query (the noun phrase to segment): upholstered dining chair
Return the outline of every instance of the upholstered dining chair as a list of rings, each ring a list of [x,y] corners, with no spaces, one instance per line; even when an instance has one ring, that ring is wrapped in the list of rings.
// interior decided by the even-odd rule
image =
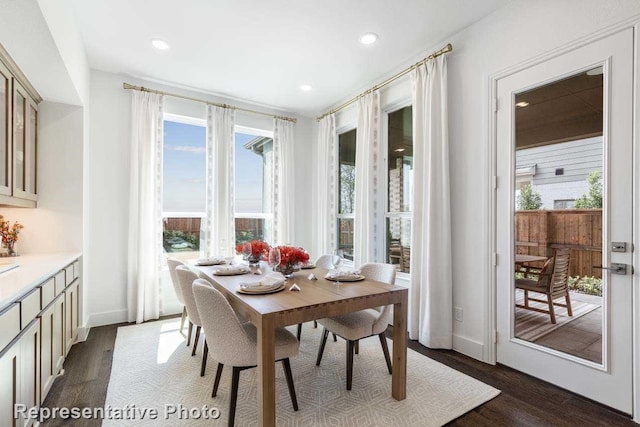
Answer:
[[[201,315],[205,334],[211,342],[215,342],[215,346],[211,350],[213,358],[218,361],[218,365],[212,393],[212,398],[216,396],[224,365],[232,366],[232,379],[229,412],[229,426],[234,426],[240,372],[257,366],[257,330],[251,323],[241,323],[236,314],[224,295],[210,285],[208,281],[198,278],[193,284],[193,292],[198,310]],[[290,364],[290,357],[297,356],[299,349],[299,341],[287,329],[280,328],[275,331],[275,360],[282,362],[287,383],[294,411],[298,411],[298,406]]]
[[[325,254],[318,257],[315,263],[316,267],[329,270],[333,268],[332,261],[332,254]],[[297,337],[299,341],[301,338],[302,324],[298,324],[297,333]],[[317,328],[318,323],[315,319],[313,322],[314,328]],[[337,339],[335,334],[332,335],[335,343]]]
[[[192,286],[194,281],[198,279],[198,275],[186,265],[176,267],[176,272],[184,298],[185,304],[190,321],[189,330],[189,336],[191,336],[191,329],[194,324],[196,328],[193,348],[191,355],[194,356],[196,352],[199,340],[202,325],[201,320],[193,293]],[[204,376],[207,360],[208,346],[205,333],[203,354],[201,368],[201,376]]]
[[[336,334],[346,340],[347,358],[347,369],[346,389],[351,391],[352,385],[354,353],[357,349],[359,340],[376,335],[379,337],[389,373],[392,374],[392,366],[385,334],[386,329],[391,320],[392,306],[385,306],[372,309],[367,309],[330,318],[321,319],[317,322],[324,327],[323,333],[317,357],[316,366],[320,365],[329,331]],[[393,264],[374,263],[361,265],[361,274],[369,279],[389,284],[395,283],[396,268]]]
[[[524,304],[516,304],[516,306],[525,309],[549,314],[552,325],[556,323],[556,319],[554,306],[566,307],[568,316],[573,316],[570,297],[568,289],[568,284],[571,249],[565,248],[556,250],[554,257],[549,258],[540,270],[536,271],[529,269],[523,278],[515,279],[515,287],[524,291]],[[542,309],[537,307],[533,307],[528,303],[531,301],[547,304],[548,310]],[[533,298],[529,296],[529,292],[533,292],[545,295],[546,299]],[[564,298],[565,304],[553,301],[559,298]]]
[[[180,327],[180,332],[182,332],[187,315],[186,307],[184,303],[184,299],[182,293],[178,280],[177,275],[175,270],[179,266],[184,264],[181,260],[172,257],[167,259],[167,262],[173,287],[179,302],[183,306],[181,322]],[[190,341],[190,337],[189,335],[188,341]]]

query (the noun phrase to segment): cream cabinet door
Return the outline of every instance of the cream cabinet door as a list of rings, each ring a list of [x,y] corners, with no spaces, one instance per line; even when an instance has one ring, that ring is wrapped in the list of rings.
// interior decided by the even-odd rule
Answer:
[[[28,328],[21,337],[18,344],[20,348],[19,351],[20,362],[19,397],[17,403],[25,405],[27,409],[34,407],[38,407],[40,403],[40,320],[38,317]],[[33,424],[33,420],[23,419],[20,416],[18,425],[27,427]]]
[[[53,352],[54,348],[54,337],[53,332],[56,321],[55,316],[55,305],[53,304],[40,313],[41,353],[40,392],[40,403],[44,401],[53,383],[55,376],[54,356]]]
[[[0,62],[0,194],[10,196],[12,193],[12,150],[11,138],[12,132],[11,75],[8,69]]]
[[[65,355],[67,355],[73,345],[77,341],[78,325],[78,319],[79,297],[78,293],[79,289],[79,282],[77,281],[65,290],[65,342],[66,348]]]
[[[54,377],[59,373],[62,368],[64,362],[66,349],[65,344],[65,296],[63,292],[55,301],[53,305],[54,309],[53,317],[52,336],[52,349],[53,373]]]
[[[0,426],[14,426],[13,410],[19,390],[20,363],[19,352],[20,347],[17,343],[5,349],[0,355]]]

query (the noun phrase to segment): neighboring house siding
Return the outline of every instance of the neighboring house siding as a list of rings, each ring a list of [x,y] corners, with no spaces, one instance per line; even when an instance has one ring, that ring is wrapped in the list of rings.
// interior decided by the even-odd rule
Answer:
[[[540,194],[542,199],[542,209],[554,209],[554,202],[558,200],[574,200],[586,193],[589,187],[586,180],[590,173],[597,171],[602,175],[603,145],[601,136],[587,139],[525,149],[516,152],[516,169],[525,169],[536,164],[535,173],[532,178],[532,188]],[[563,175],[555,175],[557,168],[564,168]]]
[[[603,147],[601,136],[587,139],[556,144],[520,150],[516,152],[516,168],[537,165],[533,182],[534,186],[539,185],[564,182],[585,181],[590,173],[594,171],[602,172]],[[564,168],[564,174],[559,176],[554,175],[557,168]]]

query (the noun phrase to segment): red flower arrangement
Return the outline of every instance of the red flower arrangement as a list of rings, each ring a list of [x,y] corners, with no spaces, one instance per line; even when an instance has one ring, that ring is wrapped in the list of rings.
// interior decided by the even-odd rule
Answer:
[[[284,274],[291,274],[300,264],[307,263],[310,258],[308,253],[303,248],[283,245],[275,248],[280,250],[280,263],[276,269]]]
[[[11,227],[10,221],[5,221],[3,216],[0,214],[0,236],[2,240],[8,251],[8,255],[13,256],[17,255],[17,254],[14,248],[17,241],[19,233],[25,227],[16,221]]]
[[[245,244],[249,243],[251,246],[251,254],[248,260],[251,262],[257,262],[261,260],[267,260],[270,248],[270,246],[265,242],[261,240],[253,240],[248,242],[240,243],[236,246],[236,254],[243,254],[243,249]]]

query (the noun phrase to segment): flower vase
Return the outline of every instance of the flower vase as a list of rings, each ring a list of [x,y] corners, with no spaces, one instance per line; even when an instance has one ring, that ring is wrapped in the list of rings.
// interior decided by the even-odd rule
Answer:
[[[288,279],[292,277],[294,272],[297,271],[295,263],[289,263],[287,264],[278,266],[277,271],[281,272],[284,276],[284,277]]]
[[[17,242],[15,241],[4,241],[4,245],[7,250],[6,256],[11,257],[13,257],[18,256],[17,247]]]

